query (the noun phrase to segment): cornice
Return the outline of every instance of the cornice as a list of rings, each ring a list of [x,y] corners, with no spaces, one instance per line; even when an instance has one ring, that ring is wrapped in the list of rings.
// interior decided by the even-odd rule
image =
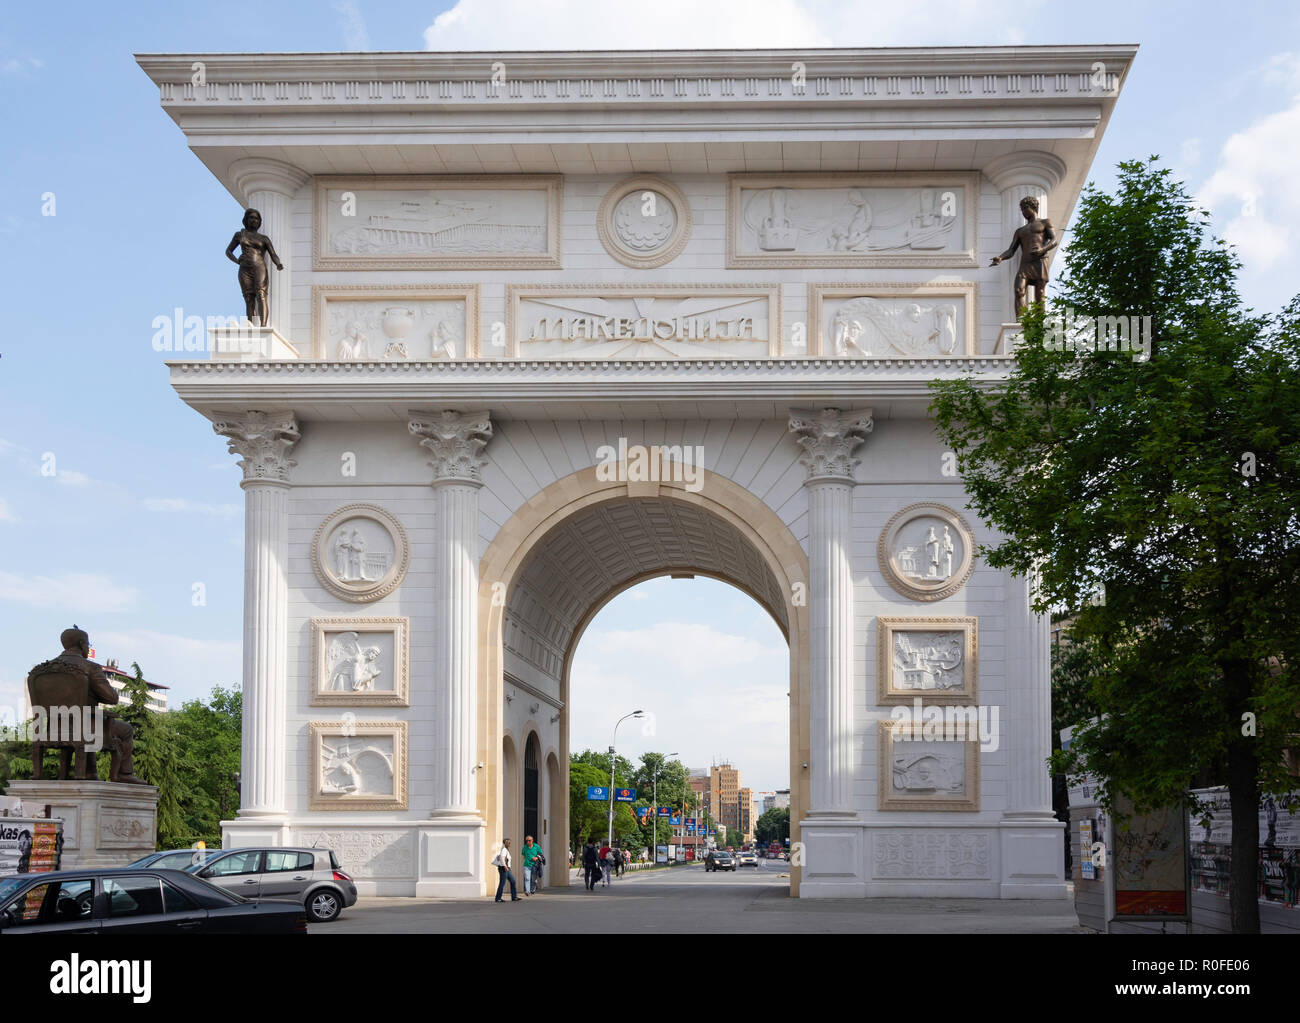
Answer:
[[[237,106],[258,109],[328,106],[381,107],[491,105],[672,105],[741,101],[767,106],[772,104],[1021,102],[1114,98],[1138,47],[1130,45],[1088,46],[555,52],[247,54],[139,54],[136,61],[160,89],[163,105],[202,108]],[[205,85],[192,84],[195,63],[202,63]],[[1097,63],[1105,65],[1105,82],[1099,87],[1093,72]],[[791,71],[801,63],[806,81],[796,85]],[[497,85],[492,82],[496,68],[504,77]]]

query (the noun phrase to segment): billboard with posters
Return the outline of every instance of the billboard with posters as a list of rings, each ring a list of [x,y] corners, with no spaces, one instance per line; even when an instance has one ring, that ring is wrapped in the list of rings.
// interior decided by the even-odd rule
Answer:
[[[1186,814],[1182,808],[1165,808],[1138,815],[1126,800],[1117,800],[1117,808],[1125,820],[1114,824],[1110,860],[1114,881],[1114,917],[1141,918],[1187,919],[1189,905]]]
[[[24,873],[37,873],[58,870],[62,848],[62,819],[0,818],[0,876]]]

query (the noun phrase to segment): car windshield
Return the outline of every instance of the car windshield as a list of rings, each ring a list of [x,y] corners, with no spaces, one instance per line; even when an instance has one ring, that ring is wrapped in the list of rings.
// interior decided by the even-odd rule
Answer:
[[[21,887],[25,880],[23,877],[12,877],[0,878],[0,904],[3,904],[11,894]]]

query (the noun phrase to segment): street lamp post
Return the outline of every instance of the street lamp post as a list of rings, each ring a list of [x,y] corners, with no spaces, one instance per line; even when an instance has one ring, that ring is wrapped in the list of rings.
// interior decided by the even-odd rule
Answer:
[[[615,752],[618,726],[625,720],[632,717],[639,718],[643,716],[643,710],[637,710],[619,719],[615,726],[613,743],[609,748],[611,759],[611,769],[609,795],[608,824],[608,847],[613,848],[613,838],[612,834],[613,826],[614,779],[616,760]]]

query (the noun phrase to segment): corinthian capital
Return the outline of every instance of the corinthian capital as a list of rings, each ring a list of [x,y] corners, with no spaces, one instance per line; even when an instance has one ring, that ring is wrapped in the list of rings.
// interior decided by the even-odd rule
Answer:
[[[800,460],[808,468],[807,483],[826,478],[853,481],[853,472],[859,461],[853,454],[873,428],[872,410],[843,413],[839,409],[830,408],[818,410],[790,409],[789,430],[796,435],[797,442],[805,450]]]
[[[249,411],[241,413],[219,415],[213,422],[214,431],[228,439],[229,453],[241,455],[239,465],[243,469],[245,481],[287,482],[289,469],[297,463],[287,456],[300,437],[298,425],[291,411],[266,412]]]
[[[410,433],[420,439],[418,443],[433,455],[428,464],[434,469],[434,483],[449,481],[479,483],[481,469],[487,460],[481,454],[493,435],[489,412],[466,412],[444,411],[440,413],[426,413],[412,412],[408,426]]]

